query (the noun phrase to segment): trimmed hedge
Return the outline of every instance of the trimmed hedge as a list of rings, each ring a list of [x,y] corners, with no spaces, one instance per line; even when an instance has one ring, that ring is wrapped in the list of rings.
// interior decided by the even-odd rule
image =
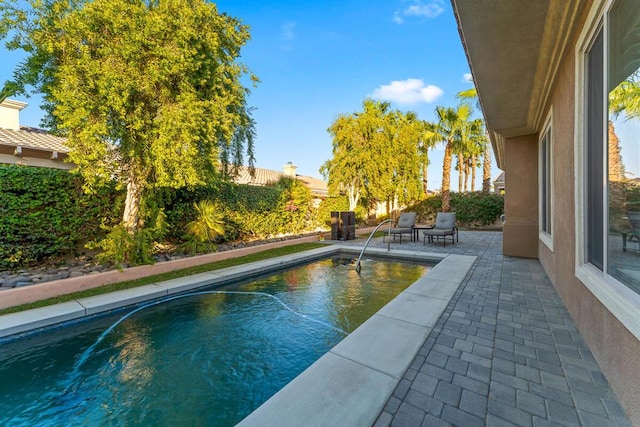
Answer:
[[[471,228],[490,225],[496,222],[500,216],[504,211],[504,196],[496,193],[471,192],[467,193],[451,193],[451,207],[450,211],[456,212],[457,223],[461,226]],[[440,195],[436,195],[403,209],[406,211],[417,212],[417,222],[434,222],[437,212],[441,210],[442,201]]]
[[[89,195],[82,193],[82,178],[65,170],[8,165],[0,165],[0,268],[4,269],[34,263],[50,256],[72,254],[89,239],[101,235],[100,225],[104,218],[106,224],[112,224],[117,221],[120,194],[112,188],[103,190],[97,194]]]
[[[85,194],[82,189],[82,177],[64,170],[6,165],[0,165],[0,269],[13,269],[39,262],[46,258],[74,254],[88,242],[100,240],[110,228],[119,223],[123,208],[124,193],[113,188],[104,188],[93,194]],[[284,179],[267,188],[225,182],[189,189],[154,188],[145,194],[141,214],[152,216],[163,209],[169,229],[166,238],[179,244],[185,240],[186,224],[195,219],[194,203],[203,200],[212,200],[220,206],[225,219],[225,234],[217,241],[232,241],[253,238],[264,238],[313,230],[315,222],[309,189],[297,180]]]

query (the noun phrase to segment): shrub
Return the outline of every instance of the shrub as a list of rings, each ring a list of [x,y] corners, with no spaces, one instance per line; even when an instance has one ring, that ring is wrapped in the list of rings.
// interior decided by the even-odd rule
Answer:
[[[450,211],[455,211],[458,224],[464,227],[474,227],[490,225],[494,223],[504,211],[504,196],[494,193],[470,192],[468,193],[451,193],[451,207]],[[404,210],[417,212],[417,222],[434,222],[437,213],[441,208],[441,197],[436,195],[408,207]]]
[[[34,263],[48,257],[75,253],[87,239],[103,234],[100,224],[116,224],[121,203],[121,194],[113,188],[105,188],[93,194],[85,194],[82,190],[82,178],[65,170],[8,165],[0,165],[0,182],[2,186],[0,193],[0,268],[6,269]]]
[[[224,235],[225,230],[223,216],[217,204],[208,200],[202,200],[194,204],[194,208],[196,212],[197,218],[187,224],[187,232],[188,234],[182,247],[185,251],[193,255],[198,252],[207,251],[211,251],[215,249],[214,240],[219,236]]]
[[[329,228],[331,225],[331,219],[330,212],[340,212],[349,210],[349,203],[348,198],[345,194],[341,196],[336,196],[328,197],[321,201],[320,205],[314,212],[314,223],[318,226],[324,228]],[[367,210],[364,206],[358,205],[355,210],[357,224],[366,224],[367,220]]]

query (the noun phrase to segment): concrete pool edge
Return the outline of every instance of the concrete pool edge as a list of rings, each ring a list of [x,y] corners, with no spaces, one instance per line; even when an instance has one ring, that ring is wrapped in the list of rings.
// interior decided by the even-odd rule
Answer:
[[[362,248],[330,244],[324,247],[227,268],[151,284],[138,287],[70,301],[15,313],[0,316],[0,340],[6,338],[36,331],[40,329],[129,306],[143,303],[178,293],[246,278],[328,256],[341,253],[358,254]],[[386,251],[373,248],[367,250],[368,255],[438,262],[443,258],[442,254],[415,253],[410,251]]]
[[[242,427],[257,426],[318,426],[335,425],[360,427],[373,425],[381,411],[425,340],[470,270],[477,257],[461,255],[447,255],[435,266],[287,385],[238,424]]]

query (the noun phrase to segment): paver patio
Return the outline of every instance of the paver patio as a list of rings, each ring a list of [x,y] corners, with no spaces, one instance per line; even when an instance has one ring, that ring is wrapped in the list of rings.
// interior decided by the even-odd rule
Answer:
[[[377,419],[376,426],[553,426],[627,426],[632,425],[538,260],[502,256],[502,232],[460,231],[460,242],[442,248],[442,242],[424,245],[420,242],[391,243],[392,249],[424,250],[478,256],[477,260],[421,348]],[[387,247],[380,237],[369,244],[375,247]],[[362,241],[346,243],[362,245]]]

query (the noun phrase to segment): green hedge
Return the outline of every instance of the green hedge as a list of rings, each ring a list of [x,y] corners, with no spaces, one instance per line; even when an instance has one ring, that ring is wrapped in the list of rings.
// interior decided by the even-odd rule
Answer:
[[[278,235],[296,233],[312,230],[314,226],[314,220],[309,189],[297,180],[285,179],[271,186],[263,187],[237,184],[228,182],[221,182],[214,185],[187,189],[174,190],[166,189],[158,190],[153,197],[160,207],[164,208],[171,230],[172,239],[178,241],[183,238],[187,223],[195,218],[193,204],[201,200],[211,200],[219,205],[225,217],[225,235],[220,237],[218,241],[230,241],[254,238],[266,238]]]
[[[7,165],[0,165],[0,267],[4,269],[33,263],[50,256],[72,254],[90,238],[94,238],[101,233],[100,224],[104,218],[107,224],[113,223],[117,215],[119,194],[112,189],[106,189],[99,193],[92,195],[83,194],[81,177],[64,170]]]
[[[494,223],[504,211],[504,196],[494,193],[471,192],[469,193],[451,193],[451,207],[450,211],[455,211],[457,223],[461,226],[470,228],[490,225]],[[429,223],[434,221],[437,213],[441,208],[442,202],[440,194],[428,198],[420,202],[406,208],[405,211],[417,212],[417,222]]]
[[[6,165],[0,165],[0,269],[7,269],[34,264],[46,258],[71,254],[84,249],[85,243],[101,239],[109,228],[118,224],[122,215],[124,194],[112,188],[103,188],[93,195],[82,192],[82,177],[64,170]],[[217,241],[230,241],[259,238],[310,231],[316,228],[317,218],[311,204],[310,190],[298,180],[283,179],[273,185],[266,187],[251,186],[225,182],[189,189],[152,189],[145,194],[141,214],[150,218],[163,209],[168,227],[167,239],[179,245],[184,241],[187,223],[195,219],[194,203],[204,199],[216,202],[225,216],[225,234]]]

